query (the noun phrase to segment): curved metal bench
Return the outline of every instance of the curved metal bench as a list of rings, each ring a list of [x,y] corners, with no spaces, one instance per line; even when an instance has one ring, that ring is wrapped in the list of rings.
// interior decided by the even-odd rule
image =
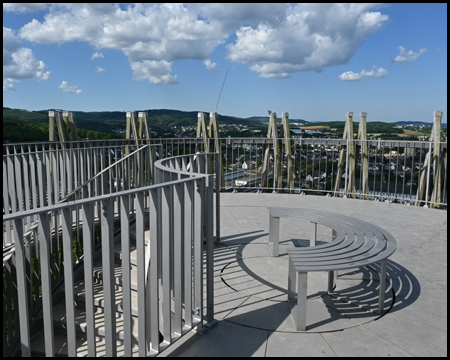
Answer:
[[[396,250],[396,242],[392,235],[380,228],[367,222],[341,215],[326,212],[303,209],[281,208],[270,207],[270,239],[273,244],[274,256],[278,255],[278,223],[280,217],[290,217],[306,219],[313,222],[310,247],[288,247],[289,263],[288,288],[288,301],[298,330],[306,331],[307,277],[307,273],[311,271],[325,271],[329,272],[328,281],[328,292],[333,291],[335,278],[334,271],[366,266],[374,263],[381,262],[380,284],[379,293],[378,314],[382,313],[384,309],[384,301],[387,258]],[[332,242],[315,246],[317,230],[317,223],[332,228]]]

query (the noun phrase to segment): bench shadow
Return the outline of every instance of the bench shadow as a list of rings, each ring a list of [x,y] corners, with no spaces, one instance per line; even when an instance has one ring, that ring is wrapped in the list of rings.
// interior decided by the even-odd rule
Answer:
[[[421,293],[421,287],[418,279],[405,267],[388,259],[387,264],[387,276],[384,312],[380,316],[377,312],[378,306],[380,264],[373,264],[369,266],[339,272],[336,283],[340,285],[329,296],[326,292],[326,284],[324,284],[324,290],[308,295],[309,302],[315,298],[322,298],[323,302],[329,311],[329,318],[313,324],[308,324],[308,331],[319,328],[342,317],[351,318],[361,323],[376,320],[391,311],[398,311],[414,303]],[[233,264],[229,263],[225,266],[234,266],[237,277],[249,276],[256,281],[267,286],[272,289],[287,295],[287,278],[286,287],[277,285],[265,279],[262,274],[256,273],[249,268],[242,259],[236,258]],[[234,235],[234,239],[243,241],[239,244],[235,241],[234,246],[238,245],[234,250],[240,255],[250,239],[254,239],[262,235],[244,236],[253,233]],[[290,239],[282,242],[291,242],[295,246],[309,246],[309,239]],[[249,296],[264,301],[287,303],[286,301],[273,299],[269,296],[264,298],[264,294],[253,295],[247,294]],[[277,328],[261,326],[261,328],[267,330],[273,330]],[[258,315],[254,316],[252,312],[251,318],[258,319]],[[238,275],[242,271],[246,275]],[[318,240],[317,244],[325,243]],[[274,303],[268,306],[275,306]]]

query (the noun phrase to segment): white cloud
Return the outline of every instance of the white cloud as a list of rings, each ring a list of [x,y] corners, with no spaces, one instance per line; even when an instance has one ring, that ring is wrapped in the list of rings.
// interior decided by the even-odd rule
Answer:
[[[12,12],[22,12],[20,13],[29,12],[35,12],[41,10],[45,10],[48,6],[44,3],[3,3],[3,11]]]
[[[212,73],[216,73],[220,72],[220,69],[216,68],[216,63],[211,62],[210,58],[203,61],[205,62],[203,62],[206,67],[206,69],[212,72]]]
[[[399,46],[400,52],[400,54],[395,57],[392,61],[393,62],[402,62],[407,61],[411,62],[414,61],[420,56],[428,51],[425,47],[421,49],[417,52],[413,52],[412,50],[406,51],[406,50],[403,46]]]
[[[14,87],[13,86],[14,83],[18,83],[19,81],[15,79],[9,78],[3,78],[3,91],[15,91]]]
[[[165,4],[85,4],[71,3],[67,4],[51,4],[43,22],[34,19],[20,29],[20,36],[27,40],[44,44],[78,41],[88,42],[97,49],[115,49],[123,52],[128,58],[136,80],[146,80],[154,84],[177,83],[176,74],[172,74],[172,62],[183,59],[205,60],[210,58],[215,49],[232,35],[236,33],[236,41],[227,45],[229,61],[249,64],[250,69],[267,78],[286,78],[297,72],[306,71],[321,71],[330,66],[348,63],[367,36],[382,28],[388,16],[372,10],[378,5],[371,4],[258,4]]]
[[[179,83],[177,79],[177,75],[173,75],[171,71],[172,62],[162,61],[158,61],[145,60],[141,61],[135,62],[130,63],[136,80],[148,80],[150,84],[157,84],[161,85],[170,84],[175,84]]]
[[[37,60],[31,49],[22,47],[22,43],[21,42],[14,33],[12,29],[3,27],[3,91],[7,91],[14,90],[13,84],[19,82],[19,80],[28,79],[47,80],[50,76],[50,72],[42,61]]]
[[[380,28],[389,17],[378,12],[369,12],[375,5],[353,4],[297,4],[288,10],[284,19],[280,19],[277,25],[262,23],[257,26],[250,26],[242,27],[236,32],[237,38],[236,43],[227,45],[229,52],[228,59],[236,62],[253,64],[249,69],[260,73],[260,77],[273,78],[289,78],[294,72],[311,71],[321,71],[326,67],[348,63],[366,37]]]
[[[365,77],[375,78],[379,78],[384,77],[388,74],[388,71],[382,68],[378,68],[374,65],[373,70],[369,71],[363,70],[359,73],[354,73],[353,71],[349,71],[342,73],[344,74],[339,75],[339,78],[343,81],[353,81],[360,80]]]
[[[91,60],[94,60],[96,58],[104,58],[104,55],[102,53],[96,52],[93,54],[92,53]]]
[[[82,90],[77,88],[79,87],[77,86],[68,86],[68,85],[67,81],[62,81],[61,85],[58,88],[62,90],[64,92],[66,92],[80,94],[82,93]]]
[[[97,66],[97,69],[96,67],[95,72],[101,73],[102,72],[107,71],[105,69],[99,66]]]

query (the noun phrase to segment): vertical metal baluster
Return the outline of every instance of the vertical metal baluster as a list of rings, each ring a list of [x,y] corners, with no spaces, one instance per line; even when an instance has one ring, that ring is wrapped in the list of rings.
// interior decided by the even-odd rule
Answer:
[[[93,214],[93,203],[84,203],[81,208],[81,215],[83,226],[82,230],[83,234],[84,262],[84,271],[85,293],[86,314],[88,354],[88,356],[92,357],[96,356],[95,325],[93,282],[93,255],[94,251],[93,246],[94,233]]]
[[[61,210],[62,216],[62,238],[63,246],[64,270],[65,297],[66,313],[67,341],[68,355],[72,357],[76,356],[76,338],[75,317],[74,294],[73,260],[72,233],[72,208],[66,207]]]
[[[149,274],[148,275],[149,280],[150,296],[149,302],[150,308],[150,336],[151,350],[155,351],[159,354],[159,268],[161,247],[159,245],[159,230],[162,226],[161,221],[161,217],[159,196],[160,190],[155,189],[149,191],[149,213],[150,235],[150,244],[149,242],[151,258]]]
[[[184,287],[185,319],[185,324],[188,328],[192,328],[192,317],[193,313],[192,302],[192,256],[193,234],[194,214],[193,203],[194,189],[195,181],[190,181],[184,184],[185,190],[185,199],[184,203],[185,209],[185,214],[184,245]]]
[[[18,303],[16,303],[15,310],[19,317],[20,331],[21,355],[27,357],[31,356],[31,343],[30,338],[29,315],[27,300],[28,299],[26,283],[25,255],[23,240],[23,228],[22,219],[13,219],[13,230],[15,242],[15,254],[17,279]],[[17,323],[16,318],[14,323]]]
[[[147,352],[146,339],[146,306],[145,289],[146,285],[145,276],[145,246],[144,223],[144,194],[140,192],[135,194],[136,224],[136,239],[137,261],[137,285],[138,295],[138,324],[139,346],[139,356],[146,356]]]
[[[101,229],[102,255],[103,282],[104,300],[104,311],[105,333],[105,338],[106,342],[105,347],[107,357],[117,356],[116,339],[115,299],[115,291],[114,286],[115,282],[114,265],[113,222],[113,197],[108,197],[99,201]]]
[[[52,302],[52,286],[50,262],[50,244],[52,240],[52,236],[50,226],[50,220],[47,213],[42,213],[38,215],[39,227],[40,262],[41,267],[42,291],[43,324],[44,330],[44,337],[45,353],[47,357],[55,357],[54,344],[53,315]],[[35,240],[37,242],[37,235]]]
[[[183,252],[184,226],[185,221],[184,206],[184,183],[174,185],[173,190],[173,242],[174,240],[173,247],[174,281],[174,312],[175,316],[174,321],[174,333],[180,336],[182,335],[182,293],[183,261],[182,256]]]
[[[197,327],[200,332],[203,326],[203,274],[203,238],[204,216],[202,212],[202,205],[204,201],[205,179],[202,177],[195,180],[194,203],[194,229],[193,242],[194,256],[193,254],[194,262],[194,306],[195,312],[194,317],[199,323]]]
[[[172,242],[172,228],[171,209],[172,189],[168,185],[162,188],[161,210],[162,216],[162,263],[162,278],[163,292],[162,296],[163,330],[164,341],[170,344],[172,343],[171,334],[171,304],[172,262],[171,255],[173,251]]]
[[[132,322],[131,320],[132,314],[131,305],[132,307],[131,298],[131,274],[130,251],[130,231],[129,206],[130,202],[129,195],[119,196],[120,208],[121,245],[122,255],[122,279],[123,301],[124,344],[124,356],[128,357],[132,356]],[[116,176],[117,181],[120,181],[118,176]]]

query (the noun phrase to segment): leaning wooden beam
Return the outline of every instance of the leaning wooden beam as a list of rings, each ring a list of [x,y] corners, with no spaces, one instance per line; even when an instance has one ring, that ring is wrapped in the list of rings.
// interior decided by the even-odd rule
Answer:
[[[65,124],[62,118],[61,117],[61,112],[59,111],[55,111],[55,116],[58,132],[59,139],[61,143],[66,142],[67,140],[67,127],[63,125]]]
[[[369,199],[369,191],[368,176],[369,164],[368,153],[367,132],[367,128],[366,124],[367,112],[360,112],[360,120],[358,132],[358,139],[361,140],[361,168],[362,186],[361,193],[363,194],[363,198],[367,200]]]
[[[434,153],[433,161],[436,160],[433,165],[436,168],[439,163],[436,159],[439,158],[435,156],[437,151],[439,155],[440,147],[440,126],[442,119],[442,112],[438,111],[434,111],[434,116],[433,126],[430,138],[430,145],[428,153],[426,155],[422,171],[420,175],[416,197],[415,206],[419,206],[424,199],[427,203],[428,190],[427,183],[430,181],[429,176],[427,180],[428,167],[431,165],[432,158],[431,160],[432,142],[435,148]],[[436,191],[434,200],[433,200],[433,194],[430,200],[435,202],[438,196]],[[439,181],[439,203],[440,201],[440,179]],[[436,169],[434,174],[442,172]],[[436,177],[433,179],[435,180],[434,185],[437,186]],[[441,178],[442,174],[438,177]]]
[[[148,126],[147,117],[147,113],[145,112],[139,112],[138,115],[139,122],[140,126],[143,126],[146,142],[148,144],[150,144],[150,131]],[[154,175],[153,172],[154,159],[153,156],[153,152],[150,148],[149,152],[150,160],[150,173],[152,180]]]
[[[72,111],[69,111],[68,114],[69,126],[72,136],[72,141],[78,141],[77,127],[76,124],[75,118]]]
[[[339,157],[337,174],[336,177],[334,191],[335,198],[339,193],[341,179],[344,171],[345,165],[345,161],[346,153],[349,149],[348,150],[346,145],[346,147],[341,148]],[[351,132],[353,138],[353,120],[352,122],[353,112],[347,112],[345,127],[344,128],[343,139],[349,139],[349,133]],[[350,174],[346,173],[345,175],[348,179],[349,175]],[[345,191],[345,196],[347,196],[347,188]],[[348,130],[351,128],[351,131]],[[349,146],[350,148],[350,141]]]
[[[278,132],[278,127],[276,127],[277,131],[273,133],[274,135],[274,181],[273,185],[274,187],[273,192],[278,192],[282,187],[282,164],[281,166],[282,158],[282,148]],[[274,121],[274,127],[276,123],[277,125],[277,120],[275,116]],[[280,135],[282,136],[282,132]]]
[[[276,113],[272,112],[271,111],[270,116],[267,137],[268,139],[273,138],[274,158],[274,164],[273,168],[274,176],[274,189],[277,183],[277,173],[278,168],[276,162],[277,146],[278,130],[277,126]],[[261,177],[261,181],[260,190],[267,186],[267,175],[269,170],[270,146],[269,144],[265,151],[264,162]]]
[[[353,113],[347,113],[347,139],[349,140],[348,145],[349,149],[348,150],[348,174],[347,197],[350,193],[353,198],[356,198],[355,179],[355,150],[353,138]]]
[[[223,162],[222,156],[221,145],[219,137],[218,117],[216,112],[211,112],[210,114],[209,131],[209,138],[214,138],[214,152],[218,152],[219,154],[220,160],[220,164],[215,165],[221,167],[221,183],[223,187],[225,183],[224,179]]]
[[[197,136],[197,138],[201,138],[202,137],[204,141],[204,151],[208,153],[209,152],[209,148],[208,135],[206,125],[205,114],[202,112],[198,112]],[[197,143],[196,146],[196,150],[197,152],[201,151],[201,147],[199,143]]]
[[[290,193],[293,194],[294,192],[293,166],[292,157],[292,151],[290,137],[290,133],[289,114],[286,112],[282,112],[282,121],[281,123],[282,131],[281,135],[284,135],[285,143],[285,147],[287,162],[287,183]]]

